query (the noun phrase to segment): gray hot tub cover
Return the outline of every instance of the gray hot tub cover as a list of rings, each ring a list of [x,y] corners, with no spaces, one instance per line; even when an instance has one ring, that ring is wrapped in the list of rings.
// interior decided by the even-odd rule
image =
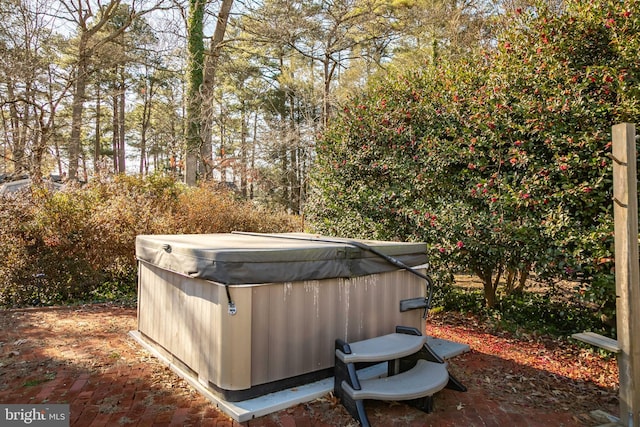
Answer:
[[[349,244],[347,239],[327,238],[317,235],[298,233],[268,234],[221,233],[217,234],[177,235],[139,235],[136,239],[136,255],[138,259],[164,269],[188,276],[230,285],[272,283],[360,276],[399,269],[380,256]],[[357,240],[368,246],[411,267],[427,263],[426,243],[417,243]]]

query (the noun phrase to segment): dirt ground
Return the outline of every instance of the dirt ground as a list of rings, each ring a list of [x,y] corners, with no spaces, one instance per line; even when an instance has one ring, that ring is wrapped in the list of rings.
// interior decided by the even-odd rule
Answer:
[[[137,344],[127,333],[136,328],[136,309],[105,304],[84,306],[0,311],[0,403],[70,403],[71,426],[239,426]],[[426,414],[401,403],[389,402],[367,402],[366,407],[373,426],[596,426],[604,423],[590,414],[596,409],[616,416],[618,409],[617,392],[618,376],[615,358],[604,358],[572,342],[532,337],[516,338],[505,333],[498,333],[475,319],[458,314],[443,313],[430,317],[426,333],[434,336],[469,344],[472,351],[449,361],[450,371],[469,388],[466,393],[444,390],[436,395],[434,412]],[[354,426],[358,425],[330,394],[320,399],[247,422],[246,427]]]

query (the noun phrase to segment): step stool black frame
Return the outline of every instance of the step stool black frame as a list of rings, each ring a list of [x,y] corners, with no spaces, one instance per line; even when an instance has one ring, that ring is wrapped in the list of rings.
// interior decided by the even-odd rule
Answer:
[[[354,390],[362,390],[357,374],[357,370],[376,363],[344,363],[339,357],[335,356],[334,377],[334,394],[353,417],[364,427],[371,427],[364,406],[364,400],[355,400],[342,390],[342,382],[346,381]],[[418,359],[442,364],[446,362],[426,343],[419,351],[411,355],[388,361],[388,376],[392,376],[409,370],[416,366]],[[426,413],[433,412],[433,395],[421,398],[403,401],[406,403]],[[445,388],[466,393],[467,387],[449,373],[449,380]],[[421,332],[417,328],[402,326],[396,326],[396,333],[421,336]],[[341,339],[335,339],[335,350],[339,350],[345,354],[351,354],[350,344]]]

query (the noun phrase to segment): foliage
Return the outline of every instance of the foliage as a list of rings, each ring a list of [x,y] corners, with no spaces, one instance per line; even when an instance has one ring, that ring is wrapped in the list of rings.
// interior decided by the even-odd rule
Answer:
[[[600,316],[596,307],[578,299],[568,299],[553,288],[542,293],[532,292],[519,292],[501,296],[494,307],[489,310],[484,303],[484,296],[482,290],[470,290],[451,285],[447,285],[438,288],[434,295],[432,312],[436,312],[440,310],[452,311],[473,314],[486,322],[491,323],[503,330],[507,330],[518,333],[540,333],[556,336],[566,336],[587,330],[612,335],[612,327]]]
[[[599,286],[610,288],[612,237],[611,172],[608,155],[611,125],[637,117],[639,65],[626,46],[638,46],[639,2],[608,2],[602,8],[591,2],[570,1],[563,13],[555,13],[542,4],[525,10],[517,9],[494,50],[399,74],[377,82],[346,105],[318,146],[318,165],[314,178],[318,189],[309,205],[309,217],[318,231],[350,236],[427,241],[433,267],[443,281],[458,271],[471,271],[483,280],[486,304],[494,307],[498,285],[506,277],[511,291],[521,287],[532,272],[547,280],[581,277],[592,284],[587,290],[604,298],[602,308],[613,310],[613,294],[600,292]]]
[[[479,290],[465,290],[451,284],[437,287],[434,291],[432,305],[432,311],[438,312],[442,310],[449,311],[467,312],[479,315],[487,315],[483,292]]]
[[[0,48],[4,59],[0,64],[0,108],[3,143],[0,171],[16,176],[28,172],[32,178],[53,174],[86,181],[101,172],[131,170],[131,161],[140,163],[139,173],[169,169],[194,183],[196,176],[226,180],[225,174],[251,197],[268,199],[298,214],[307,200],[308,170],[313,160],[316,135],[336,109],[337,101],[363,85],[368,78],[388,66],[392,57],[406,68],[450,51],[461,55],[480,42],[493,39],[486,23],[496,11],[490,2],[453,3],[428,0],[338,0],[301,2],[274,0],[246,3],[198,1],[143,1],[134,5],[118,0],[47,0],[35,1],[13,0],[0,3]],[[222,29],[232,3],[234,7],[224,41]],[[196,153],[199,157],[196,168],[191,167]],[[193,155],[184,161],[187,147]]]
[[[497,307],[502,325],[509,325],[513,328],[514,326],[540,332],[548,333],[558,336],[570,336],[571,334],[588,330],[609,333],[611,329],[605,325],[597,314],[587,306],[555,299],[553,293],[538,294],[528,292],[513,294],[502,298]]]
[[[269,232],[295,231],[299,229],[296,217],[259,208],[248,202],[239,200],[232,193],[209,186],[187,188],[167,177],[151,176],[145,179],[122,175],[109,182],[93,182],[85,187],[68,188],[63,191],[51,192],[34,186],[28,193],[2,201],[0,205],[0,237],[4,243],[0,248],[0,306],[45,305],[81,300],[123,298],[135,294],[136,265],[134,245],[136,234],[203,233],[228,232],[234,230]]]

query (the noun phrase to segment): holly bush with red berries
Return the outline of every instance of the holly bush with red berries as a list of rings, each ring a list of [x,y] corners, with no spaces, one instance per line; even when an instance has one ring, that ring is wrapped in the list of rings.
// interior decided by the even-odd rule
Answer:
[[[640,5],[637,0],[596,2],[567,1],[561,14],[542,4],[510,13],[505,28],[493,48],[465,58],[442,59],[421,69],[404,71],[371,83],[367,90],[352,99],[332,121],[318,145],[317,167],[314,174],[315,190],[306,213],[316,231],[343,236],[427,241],[433,269],[444,280],[456,272],[473,272],[483,281],[487,306],[497,304],[498,283],[503,283],[506,293],[522,289],[530,275],[550,280],[579,279],[584,283],[583,293],[607,311],[615,307],[611,272],[613,253],[612,176],[610,156],[611,125],[640,118]]]

